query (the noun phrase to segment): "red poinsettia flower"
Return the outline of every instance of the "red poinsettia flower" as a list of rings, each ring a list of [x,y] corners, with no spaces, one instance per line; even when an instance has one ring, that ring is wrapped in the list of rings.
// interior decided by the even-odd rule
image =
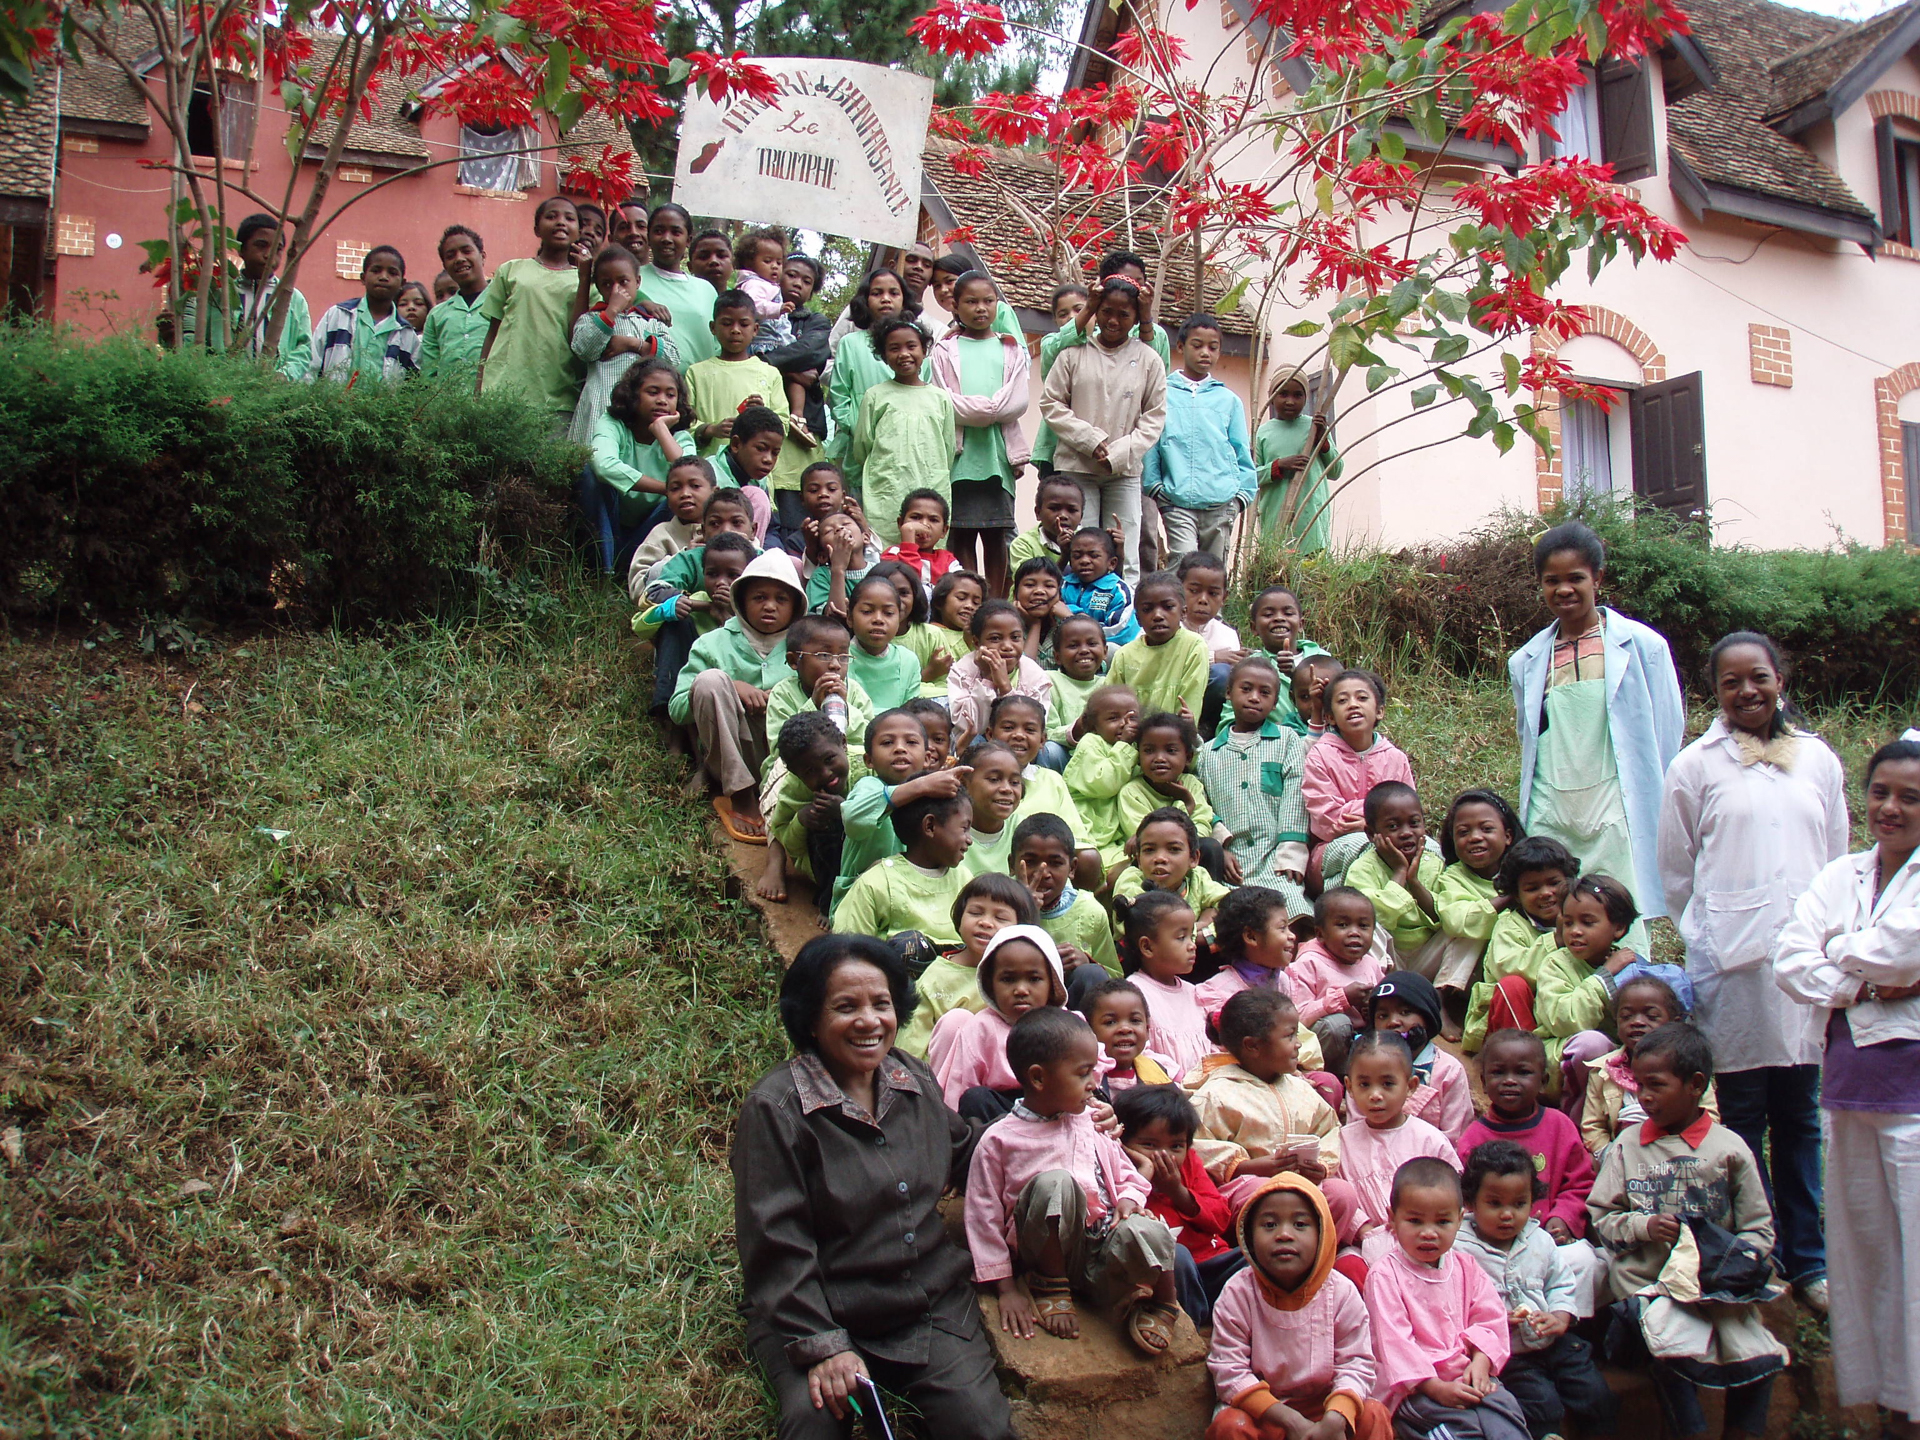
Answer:
[[[908,30],[928,51],[968,58],[980,58],[992,53],[1008,42],[1009,34],[1001,7],[983,0],[939,0],[932,9],[909,24]]]
[[[781,94],[780,82],[761,66],[754,64],[745,51],[738,50],[725,57],[697,49],[686,56],[690,69],[689,84],[705,87],[708,96],[715,104],[723,103],[732,93],[771,105]]]

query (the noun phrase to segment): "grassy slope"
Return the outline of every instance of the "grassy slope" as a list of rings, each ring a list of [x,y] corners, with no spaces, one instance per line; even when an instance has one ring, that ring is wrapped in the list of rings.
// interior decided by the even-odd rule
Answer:
[[[757,1385],[739,1352],[724,1157],[727,1126],[746,1087],[781,1051],[769,1005],[777,967],[747,909],[728,899],[701,809],[681,799],[637,720],[643,701],[612,598],[577,592],[539,621],[421,629],[382,642],[318,637],[253,642],[180,664],[111,649],[10,642],[0,652],[0,723],[13,745],[0,811],[7,877],[0,903],[0,1127],[20,1127],[25,1162],[0,1171],[0,1434],[200,1434],[742,1435],[767,1433]],[[1430,679],[1408,683],[1389,720],[1433,800],[1488,779],[1510,786],[1517,760],[1504,688]],[[1899,716],[1822,717],[1853,769]]]

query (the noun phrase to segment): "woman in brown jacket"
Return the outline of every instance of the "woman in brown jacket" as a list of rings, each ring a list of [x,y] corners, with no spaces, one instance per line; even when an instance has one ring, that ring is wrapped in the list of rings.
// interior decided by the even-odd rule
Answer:
[[[782,1440],[849,1435],[853,1400],[868,1404],[859,1376],[911,1402],[936,1440],[1007,1440],[1011,1422],[969,1283],[970,1259],[948,1236],[936,1207],[944,1190],[963,1184],[978,1128],[949,1111],[927,1066],[892,1049],[895,1035],[917,1002],[905,966],[891,947],[869,937],[827,934],[804,945],[782,982],[779,1013],[797,1053],[763,1077],[745,1102],[734,1141],[735,1227],[747,1299],[748,1344],[776,1393]]]

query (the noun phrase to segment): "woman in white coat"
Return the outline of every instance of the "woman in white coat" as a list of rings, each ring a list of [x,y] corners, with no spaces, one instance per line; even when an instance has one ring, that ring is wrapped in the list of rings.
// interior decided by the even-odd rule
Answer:
[[[1704,735],[1683,750],[1667,771],[1657,853],[1667,907],[1686,943],[1688,973],[1696,993],[1695,1021],[1711,1043],[1722,1119],[1771,1165],[1763,1174],[1776,1216],[1776,1261],[1812,1309],[1827,1310],[1826,1260],[1821,1217],[1821,1153],[1818,1099],[1820,1046],[1810,1007],[1788,997],[1775,982],[1770,953],[1796,902],[1826,865],[1847,853],[1848,830],[1844,767],[1826,743],[1791,724],[1783,691],[1785,673],[1775,645],[1763,635],[1737,631],[1721,639],[1708,654],[1707,677],[1722,711]]]
[[[1815,878],[1776,944],[1773,957],[1778,984],[1796,999],[1814,1007],[1825,1046],[1821,1092],[1827,1132],[1826,1181],[1832,1348],[1841,1405],[1876,1403],[1893,1412],[1887,1434],[1920,1440],[1920,1139],[1920,742],[1901,740],[1885,745],[1868,761],[1865,816],[1873,849],[1833,861]]]

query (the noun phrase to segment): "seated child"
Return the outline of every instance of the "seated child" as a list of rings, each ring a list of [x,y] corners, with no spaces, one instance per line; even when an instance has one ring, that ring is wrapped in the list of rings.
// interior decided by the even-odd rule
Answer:
[[[1103,685],[1092,692],[1072,730],[1072,752],[1062,776],[1088,831],[1088,838],[1098,847],[1103,870],[1126,859],[1125,840],[1132,832],[1124,827],[1118,803],[1119,793],[1138,777],[1137,737],[1139,710],[1137,697],[1125,686]],[[1085,617],[1075,617],[1074,625],[1091,625]]]
[[[1282,681],[1270,660],[1250,655],[1232,666],[1222,688],[1231,710],[1231,724],[1220,726],[1198,755],[1197,772],[1206,789],[1218,823],[1230,832],[1224,848],[1247,884],[1267,887],[1285,896],[1291,918],[1304,920],[1312,911],[1302,886],[1308,862],[1307,819],[1301,783],[1306,755],[1306,743],[1272,717]]]
[[[654,319],[637,309],[639,264],[634,255],[622,246],[608,245],[592,262],[592,280],[602,299],[600,304],[585,310],[573,324],[570,337],[573,355],[587,370],[566,438],[575,444],[591,445],[600,420],[609,412],[611,397],[618,383],[637,362],[657,359],[677,373],[682,363],[668,324]]]
[[[1117,572],[1121,569],[1120,547],[1110,533],[1095,526],[1086,526],[1073,533],[1069,546],[1060,602],[1070,611],[1088,615],[1100,622],[1106,639],[1111,647],[1124,646],[1140,634],[1134,614],[1134,593]]]
[[[972,805],[972,838],[964,868],[971,874],[997,873],[1011,877],[1014,816],[1020,809],[1024,794],[1023,767],[1012,749],[1003,742],[986,737],[974,741],[960,759]]]
[[[930,797],[948,798],[965,793],[964,775],[946,768],[944,751],[935,756],[922,719],[901,708],[881,713],[868,723],[862,752],[866,773],[853,783],[840,809],[844,836],[842,860],[827,912],[831,918],[856,880],[884,859],[902,853],[903,846],[891,820],[896,809]]]
[[[1529,1154],[1531,1171],[1542,1181],[1541,1224],[1557,1246],[1567,1249],[1567,1259],[1579,1281],[1576,1314],[1580,1319],[1592,1314],[1601,1296],[1605,1262],[1587,1241],[1587,1201],[1594,1181],[1591,1161],[1573,1124],[1562,1112],[1539,1103],[1547,1070],[1546,1052],[1538,1036],[1526,1031],[1500,1030],[1488,1038],[1481,1056],[1482,1082],[1488,1098],[1488,1115],[1471,1122],[1456,1144],[1462,1159],[1487,1140],[1512,1141]]]
[[[1414,1056],[1414,1072],[1417,1085],[1406,1112],[1439,1128],[1450,1140],[1458,1141],[1475,1119],[1470,1079],[1460,1059],[1438,1045],[1436,1038],[1442,1020],[1440,998],[1431,983],[1415,972],[1390,970],[1375,988],[1366,1005],[1367,1029],[1393,1031],[1402,1035]]]
[[[1114,912],[1121,939],[1121,953],[1134,985],[1146,1001],[1150,1021],[1146,1044],[1153,1053],[1169,1057],[1174,1080],[1187,1076],[1212,1049],[1194,985],[1185,978],[1195,966],[1194,913],[1189,903],[1176,892],[1155,889],[1132,897],[1115,896]]]
[[[1507,1310],[1481,1267],[1452,1248],[1464,1212],[1458,1167],[1435,1158],[1412,1158],[1398,1166],[1392,1176],[1390,1206],[1391,1239],[1371,1265],[1365,1289],[1378,1366],[1374,1396],[1393,1411],[1395,1435],[1406,1440],[1528,1440],[1527,1418],[1516,1396],[1496,1378],[1510,1358]]]
[[[1173,893],[1183,898],[1196,915],[1194,933],[1198,939],[1209,939],[1216,907],[1231,892],[1198,864],[1199,842],[1193,823],[1182,809],[1168,807],[1148,813],[1136,833],[1133,863],[1120,871],[1112,883],[1112,900],[1130,899],[1150,889]]]
[[[1213,736],[1224,709],[1229,672],[1234,664],[1247,657],[1237,631],[1221,618],[1228,582],[1226,562],[1207,550],[1196,550],[1183,557],[1174,570],[1185,592],[1186,606],[1183,626],[1201,638],[1209,657],[1209,675],[1198,720],[1203,736]]]
[[[784,651],[785,631],[804,610],[804,595],[790,559],[777,550],[755,557],[731,588],[735,615],[693,644],[669,702],[668,712],[674,724],[694,727],[697,761],[719,792],[713,806],[731,837],[750,844],[767,844],[767,827],[759,802],[759,768],[768,751],[765,714],[770,690],[790,674]]]
[[[1581,1309],[1584,1278],[1562,1246],[1532,1216],[1543,1191],[1533,1160],[1522,1145],[1506,1139],[1484,1139],[1467,1153],[1462,1186],[1467,1211],[1457,1238],[1458,1249],[1484,1271],[1506,1309],[1511,1357],[1499,1373],[1502,1382],[1519,1401],[1534,1440],[1561,1433],[1568,1413],[1578,1420],[1582,1437],[1612,1435],[1618,1406],[1587,1341],[1571,1332],[1573,1323],[1591,1311]]]
[[[1584,1104],[1590,1063],[1616,1047],[1608,1031],[1619,986],[1647,968],[1645,960],[1620,944],[1639,917],[1631,892],[1618,879],[1602,874],[1585,874],[1572,882],[1561,905],[1558,948],[1548,953],[1539,972],[1533,1014],[1554,1066],[1548,1090],[1558,1092],[1563,1110],[1577,1118]]]
[[[1175,1241],[1165,1222],[1144,1209],[1151,1189],[1118,1142],[1097,1130],[1085,1110],[1095,1084],[1097,1045],[1087,1024],[1069,1011],[1041,1008],[1026,1014],[1006,1038],[1006,1065],[1019,1076],[1020,1108],[985,1130],[973,1154],[966,1189],[965,1222],[976,1283],[996,1289],[1002,1328],[1024,1339],[1038,1326],[1063,1339],[1079,1336],[1074,1296],[1101,1308],[1128,1302],[1127,1334],[1148,1355],[1167,1350],[1178,1319],[1174,1289]],[[1025,1293],[1016,1281],[1016,1268],[1027,1276]],[[1144,1287],[1149,1298],[1132,1300]]]
[[[954,901],[952,919],[962,943],[959,950],[939,955],[913,981],[918,1002],[911,1019],[899,1028],[894,1048],[925,1059],[936,1023],[953,1010],[980,1012],[989,1003],[982,993],[978,969],[994,936],[1013,925],[1033,925],[1033,904],[1024,888],[1004,875],[977,875],[965,884]]]
[[[1496,881],[1500,863],[1509,849],[1525,832],[1510,803],[1492,790],[1475,789],[1463,792],[1453,801],[1441,830],[1440,840],[1446,867],[1432,890],[1441,929],[1448,938],[1432,977],[1456,1016],[1464,1012],[1467,990],[1478,970],[1497,916],[1511,902],[1499,894]],[[1447,1038],[1458,1040],[1460,1027],[1454,1023]]]
[[[913,625],[900,641],[923,660],[922,696],[947,696],[947,679],[952,663],[972,649],[971,618],[986,598],[984,581],[973,573],[958,569],[949,571],[936,586],[928,602],[928,619]]]
[[[1331,731],[1332,727],[1328,711],[1328,691],[1332,682],[1346,667],[1334,657],[1323,652],[1304,657],[1295,664],[1288,692],[1295,714],[1282,722],[1303,736],[1309,745]]]
[[[877,566],[850,587],[848,616],[856,643],[849,655],[851,678],[868,694],[876,709],[895,708],[918,696],[923,666],[917,656],[896,641],[900,626],[899,592],[891,573],[875,573]]]
[[[1102,676],[1107,650],[1104,632],[1093,618],[1077,614],[1056,622],[1053,633],[1054,670],[1049,673],[1052,684],[1047,721],[1048,752],[1055,752],[1063,771],[1069,754],[1090,726],[1081,724],[1086,708],[1094,693],[1106,685]]]
[[[1240,1211],[1234,1233],[1246,1265],[1226,1282],[1213,1307],[1213,1333],[1207,1364],[1220,1405],[1205,1435],[1210,1440],[1392,1440],[1390,1412],[1373,1396],[1376,1376],[1373,1330],[1367,1306],[1355,1283],[1336,1269],[1336,1222],[1325,1194],[1310,1181],[1296,1174],[1279,1174],[1263,1183]]]
[[[814,461],[802,470],[798,486],[799,527],[784,534],[781,541],[795,560],[806,587],[810,611],[847,614],[853,586],[871,573],[879,554],[860,517],[858,508],[846,495],[844,478],[838,466],[828,461]]]
[[[1249,990],[1233,996],[1220,1011],[1216,1030],[1225,1053],[1207,1055],[1187,1081],[1199,1119],[1195,1149],[1232,1206],[1237,1209],[1273,1175],[1289,1170],[1355,1198],[1343,1180],[1330,1178],[1341,1166],[1340,1123],[1331,1106],[1299,1072],[1298,1013],[1289,997],[1273,990]]]
[[[1035,498],[1036,526],[1015,537],[1009,548],[1009,564],[1016,566],[1031,558],[1044,557],[1050,559],[1064,571],[1067,564],[1067,552],[1072,537],[1080,527],[1084,502],[1077,481],[1064,476],[1044,475],[1039,482]]]
[[[1170,712],[1148,713],[1138,724],[1135,740],[1139,773],[1119,789],[1115,802],[1122,834],[1135,834],[1147,815],[1167,806],[1179,808],[1190,817],[1199,838],[1196,852],[1201,863],[1215,879],[1238,885],[1243,879],[1238,864],[1224,849],[1225,827],[1218,826],[1204,785],[1193,769],[1201,745],[1193,720]]]
[[[630,623],[636,637],[656,642],[656,667],[661,663],[658,658],[659,637],[666,627],[675,623],[685,624],[696,638],[723,624],[732,614],[731,588],[759,551],[744,535],[731,531],[720,531],[700,547],[699,583],[691,593],[670,592],[660,602],[645,602]]]
[[[1176,1084],[1136,1085],[1121,1092],[1112,1102],[1123,1148],[1152,1187],[1145,1207],[1167,1223],[1179,1240],[1175,1253],[1175,1285],[1180,1304],[1198,1328],[1210,1325],[1213,1303],[1228,1279],[1244,1265],[1244,1259],[1228,1238],[1232,1213],[1192,1147],[1199,1118],[1184,1092]]]
[[[1387,699],[1386,684],[1371,671],[1349,669],[1336,676],[1327,689],[1327,710],[1334,729],[1314,742],[1303,766],[1302,790],[1309,816],[1309,827],[1326,884],[1342,883],[1346,867],[1369,847],[1364,830],[1364,800],[1373,787],[1389,779],[1414,787],[1414,778],[1406,755],[1377,732]]]
[[[994,700],[988,713],[988,736],[1009,746],[1023,765],[1024,798],[1015,816],[1015,824],[1032,814],[1051,813],[1063,820],[1076,836],[1075,882],[1080,888],[1099,890],[1103,878],[1098,855],[1086,838],[1084,822],[1062,776],[1037,764],[1037,756],[1045,737],[1045,706],[1030,696],[1014,693]]]
[[[901,503],[897,519],[899,542],[881,552],[883,559],[901,562],[916,575],[926,594],[930,595],[937,583],[959,563],[954,554],[940,546],[949,529],[950,512],[947,500],[938,490],[922,487],[909,492]]]
[[[788,875],[796,874],[815,883],[815,900],[824,921],[830,907],[832,885],[840,870],[845,838],[840,809],[847,793],[850,769],[846,737],[832,720],[816,710],[803,710],[789,717],[777,732],[775,748],[783,778],[774,795],[769,822],[773,843],[768,846],[768,859],[754,893],[775,904],[786,901]]]
[[[1110,661],[1108,681],[1133,687],[1145,712],[1173,712],[1195,723],[1204,703],[1209,659],[1205,641],[1182,625],[1187,601],[1180,579],[1171,572],[1159,572],[1142,577],[1135,590],[1134,609],[1139,635],[1121,646]]]
[[[1028,889],[1037,908],[1036,923],[1054,937],[1068,975],[1070,994],[1120,974],[1121,967],[1106,912],[1093,895],[1072,885],[1075,856],[1074,836],[1068,825],[1057,814],[1043,812],[1026,815],[1015,824],[1012,842],[1013,875]]]
[[[1590,1154],[1598,1159],[1621,1132],[1643,1123],[1646,1117],[1632,1071],[1632,1058],[1636,1041],[1660,1027],[1689,1019],[1693,988],[1679,967],[1665,966],[1660,969],[1679,972],[1666,979],[1645,973],[1620,986],[1614,1000],[1615,1031],[1623,1042],[1619,1048],[1598,1058],[1589,1069],[1588,1087],[1579,1127],[1582,1140]],[[1702,1102],[1704,1110],[1716,1120],[1720,1119],[1715,1092],[1710,1083]]]
[[[653,527],[636,550],[628,572],[630,578],[636,566],[644,573],[660,560],[698,543],[701,537],[701,521],[705,506],[715,489],[714,473],[711,464],[703,458],[689,452],[667,463],[664,485],[669,517]]]
[[[1052,560],[1041,557],[1021,563],[1013,577],[1011,599],[1022,616],[1025,628],[1024,651],[1051,673],[1055,673],[1055,631],[1059,622],[1058,613],[1062,608],[1058,599],[1063,576]],[[1065,612],[1078,619],[1077,612]]]
[[[1111,976],[1088,989],[1074,1008],[1086,1018],[1101,1047],[1101,1091],[1110,1103],[1113,1097],[1137,1085],[1153,1086],[1172,1083],[1173,1060],[1145,1049],[1150,1020],[1144,995],[1130,980]]]
[[[1714,1068],[1709,1043],[1690,1025],[1675,1022],[1645,1034],[1635,1044],[1632,1068],[1646,1120],[1624,1131],[1604,1156],[1588,1203],[1590,1222],[1609,1253],[1611,1294],[1629,1306],[1644,1328],[1651,1303],[1669,1308],[1665,1320],[1705,1321],[1711,1328],[1710,1351],[1716,1359],[1653,1360],[1652,1375],[1671,1434],[1693,1437],[1707,1430],[1695,1383],[1724,1390],[1724,1437],[1765,1435],[1773,1377],[1785,1365],[1787,1350],[1759,1320],[1758,1305],[1717,1298],[1711,1305],[1686,1305],[1666,1295],[1652,1302],[1642,1293],[1661,1279],[1682,1232],[1704,1223],[1731,1232],[1765,1257],[1774,1247],[1774,1221],[1758,1164],[1743,1139],[1706,1113],[1702,1102]],[[1755,1302],[1782,1293],[1785,1287],[1769,1284],[1751,1297]]]
[[[938,947],[957,949],[961,942],[952,922],[952,905],[969,876],[960,866],[969,842],[971,807],[964,789],[952,794],[934,793],[892,808],[891,822],[904,849],[901,854],[884,858],[856,877],[833,911],[835,929],[889,940],[905,931],[919,931]]]
[[[1432,892],[1445,866],[1440,856],[1429,849],[1425,816],[1414,788],[1393,780],[1374,785],[1363,802],[1363,824],[1370,846],[1348,865],[1343,883],[1366,894],[1374,906],[1376,923],[1388,933],[1397,967],[1429,975],[1429,965],[1436,964],[1444,938],[1438,924],[1437,905]]]
[[[766,489],[784,443],[785,425],[783,418],[765,407],[749,406],[732,419],[719,453],[711,455],[720,487],[737,489],[751,510],[755,542],[766,545],[773,506]]]
[[[1264,654],[1283,678],[1292,679],[1308,657],[1325,653],[1322,647],[1302,635],[1303,617],[1299,600],[1292,590],[1284,586],[1271,586],[1261,591],[1254,597],[1249,610],[1249,627],[1255,646],[1253,653]],[[1276,707],[1275,718],[1288,727],[1300,729],[1296,722],[1302,720],[1294,690],[1290,687]],[[1332,667],[1332,673],[1340,673],[1337,665]]]
[[[1457,1172],[1461,1165],[1452,1143],[1437,1128],[1406,1113],[1407,1104],[1419,1082],[1412,1069],[1412,1053],[1404,1038],[1393,1031],[1366,1031],[1355,1039],[1350,1054],[1348,1076],[1348,1112],[1355,1117],[1340,1130],[1339,1142],[1341,1177],[1354,1187],[1357,1201],[1352,1234],[1342,1236],[1343,1243],[1366,1243],[1363,1249],[1370,1267],[1377,1264],[1392,1217],[1391,1194],[1396,1173],[1408,1161],[1423,1157],[1440,1160]]]
[[[1043,733],[1046,708],[1052,681],[1038,663],[1024,654],[1024,622],[1018,610],[1007,600],[990,600],[978,605],[969,624],[974,648],[954,663],[947,675],[949,710],[962,735],[984,735],[994,700],[1016,693],[1032,697],[1040,704]]]
[[[700,548],[719,533],[734,533],[747,541],[756,555],[760,549],[753,539],[752,510],[738,488],[715,489],[701,509],[698,537],[693,544],[642,567],[637,556],[628,573],[628,589],[635,606],[644,607],[676,595],[690,594],[700,588]]]
[[[928,762],[930,767],[944,767],[953,764],[953,735],[951,717],[941,699],[920,696],[900,707],[912,714],[920,721],[928,747]]]
[[[1214,976],[1197,986],[1202,1011],[1216,1022],[1222,1008],[1234,995],[1250,989],[1272,991],[1286,996],[1292,1004],[1292,989],[1284,972],[1294,958],[1297,943],[1287,905],[1280,893],[1256,885],[1238,887],[1221,901],[1215,916],[1212,959],[1220,967]],[[1319,1041],[1310,1029],[1303,1029],[1298,1037],[1299,1069],[1330,1106],[1337,1111],[1344,1095],[1338,1080],[1324,1071]]]
[[[1023,924],[999,929],[987,943],[974,977],[983,1004],[977,1009],[950,1011],[935,1023],[928,1048],[928,1060],[950,1108],[967,1118],[991,1122],[1010,1112],[1020,1096],[1019,1080],[1010,1067],[1006,1042],[1011,1026],[1030,1009],[1064,1006],[1065,984],[1058,954],[1050,939],[1035,926]]]
[[[1373,906],[1365,895],[1343,885],[1324,890],[1314,904],[1315,937],[1302,944],[1286,978],[1304,1021],[1318,1038],[1328,1071],[1344,1077],[1351,1038],[1362,1027],[1368,998],[1385,973],[1384,963],[1372,950],[1375,928]]]
[[[765,723],[769,734],[777,735],[787,719],[798,712],[822,709],[828,697],[837,697],[845,706],[846,739],[850,745],[861,746],[875,709],[863,688],[848,676],[848,653],[852,639],[845,621],[835,615],[802,615],[789,627],[786,638],[787,660],[792,671],[769,691],[765,705]],[[763,777],[777,757],[770,755],[763,762]]]
[[[673,505],[677,528],[662,534],[663,526],[646,527],[663,493],[669,492],[670,467],[693,454],[683,383],[672,365],[663,360],[647,360],[627,368],[618,381],[594,396],[583,396],[580,403],[594,411],[586,433],[575,438],[591,450],[591,459],[578,487],[577,497],[603,573],[616,573],[619,564],[626,563],[630,594],[636,568],[642,573],[666,555],[692,542],[701,510],[691,499]],[[713,472],[708,468],[706,494],[714,488]],[[580,324],[593,324],[589,315]]]
[[[1482,963],[1481,979],[1472,987],[1461,1045],[1468,1054],[1476,1053],[1488,1031],[1507,1028],[1534,1029],[1533,994],[1546,960],[1555,948],[1560,906],[1579,871],[1579,863],[1560,841],[1530,835],[1510,846],[1502,860],[1495,884],[1508,901],[1495,920]]]

